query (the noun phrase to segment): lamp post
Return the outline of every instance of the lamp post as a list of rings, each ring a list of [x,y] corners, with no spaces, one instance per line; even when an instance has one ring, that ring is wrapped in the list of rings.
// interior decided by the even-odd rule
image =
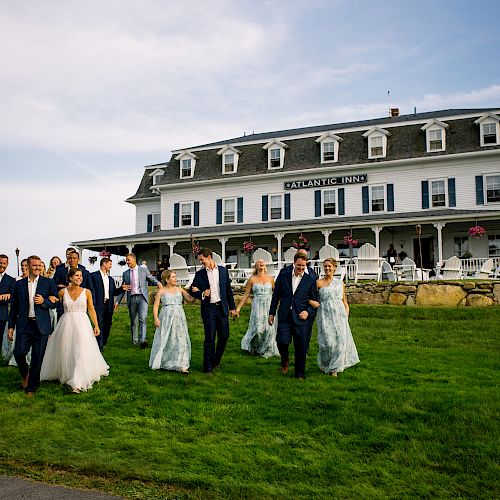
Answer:
[[[17,262],[17,274],[18,278],[20,274],[19,271],[20,267],[19,266],[19,256],[20,252],[19,248],[16,247],[15,251]]]
[[[420,263],[421,279],[423,279],[423,272],[422,251],[421,240],[422,226],[418,223],[417,222],[416,229],[416,233],[418,237],[419,251]]]

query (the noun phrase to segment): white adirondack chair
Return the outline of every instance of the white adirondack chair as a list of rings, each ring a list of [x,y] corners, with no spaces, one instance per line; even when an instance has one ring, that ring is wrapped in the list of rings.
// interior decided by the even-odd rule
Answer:
[[[327,258],[333,258],[338,262],[340,257],[339,256],[339,251],[334,247],[332,245],[326,244],[319,251],[319,258],[320,262]]]
[[[397,281],[396,275],[391,266],[388,262],[384,260],[382,263],[382,280],[393,281]]]
[[[381,263],[383,259],[379,257],[377,249],[369,243],[366,243],[359,248],[357,257],[353,258],[356,268],[355,283],[359,279],[374,279],[380,282],[381,272]]]
[[[274,275],[276,272],[276,264],[273,260],[272,254],[266,250],[259,247],[252,255],[252,260],[254,264],[258,260],[264,260],[267,267],[267,271],[270,275]]]
[[[290,247],[289,249],[284,252],[284,264],[287,265],[293,263],[293,260],[295,255],[297,251],[297,249],[293,247]]]
[[[446,280],[453,279],[462,279],[462,267],[461,262],[459,258],[455,256],[448,258],[444,263],[444,267],[441,270],[442,275],[442,279]]]
[[[181,255],[173,253],[170,257],[170,270],[175,271],[177,279],[178,284],[183,285],[189,285],[191,282],[194,276],[189,273],[189,269],[187,265],[186,260]]]
[[[489,259],[484,262],[479,271],[476,272],[474,276],[475,279],[488,279],[490,275],[493,271],[494,264],[493,259]]]
[[[224,265],[224,264],[220,255],[214,252],[212,252],[212,258],[218,266],[219,265]]]
[[[401,267],[400,265],[401,275],[399,278],[400,281],[415,281],[417,275],[416,268],[416,263],[412,260],[407,257],[402,261]]]

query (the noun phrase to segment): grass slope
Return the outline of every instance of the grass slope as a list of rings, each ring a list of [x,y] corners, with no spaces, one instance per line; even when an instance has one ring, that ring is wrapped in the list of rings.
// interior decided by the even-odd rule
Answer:
[[[238,346],[247,326],[249,308],[231,327],[231,335],[221,369],[211,376],[201,373],[203,336],[198,306],[186,306],[193,351],[190,376],[148,369],[149,351],[129,346],[128,316],[124,307],[117,313],[106,357],[112,373],[86,394],[74,395],[56,383],[44,384],[33,400],[27,400],[19,389],[16,368],[0,367],[0,473],[32,477],[50,482],[96,488],[133,498],[472,498],[497,498],[499,480],[498,385],[500,308],[478,309],[433,309],[381,306],[352,306],[351,326],[362,362],[335,379],[321,374],[316,367],[317,343],[312,341],[305,383],[280,375],[278,358],[262,359],[244,355]]]

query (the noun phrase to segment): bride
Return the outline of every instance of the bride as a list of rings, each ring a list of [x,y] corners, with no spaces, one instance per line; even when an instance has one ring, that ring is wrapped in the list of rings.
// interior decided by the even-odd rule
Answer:
[[[101,377],[109,375],[109,367],[100,352],[95,337],[100,333],[90,290],[80,287],[83,280],[81,269],[73,268],[68,273],[69,286],[59,291],[59,299],[63,302],[64,312],[48,341],[46,350],[41,369],[41,380],[58,380],[63,384],[69,385],[75,393],[91,389],[93,383],[99,381]],[[87,310],[94,325],[93,329],[87,314]]]

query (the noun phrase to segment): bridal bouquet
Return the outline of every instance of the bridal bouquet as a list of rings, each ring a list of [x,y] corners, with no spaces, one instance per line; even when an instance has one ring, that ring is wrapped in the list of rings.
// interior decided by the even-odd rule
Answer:
[[[468,234],[473,237],[477,239],[479,239],[483,237],[486,232],[485,228],[479,225],[475,225],[475,226],[469,228],[468,230]]]

